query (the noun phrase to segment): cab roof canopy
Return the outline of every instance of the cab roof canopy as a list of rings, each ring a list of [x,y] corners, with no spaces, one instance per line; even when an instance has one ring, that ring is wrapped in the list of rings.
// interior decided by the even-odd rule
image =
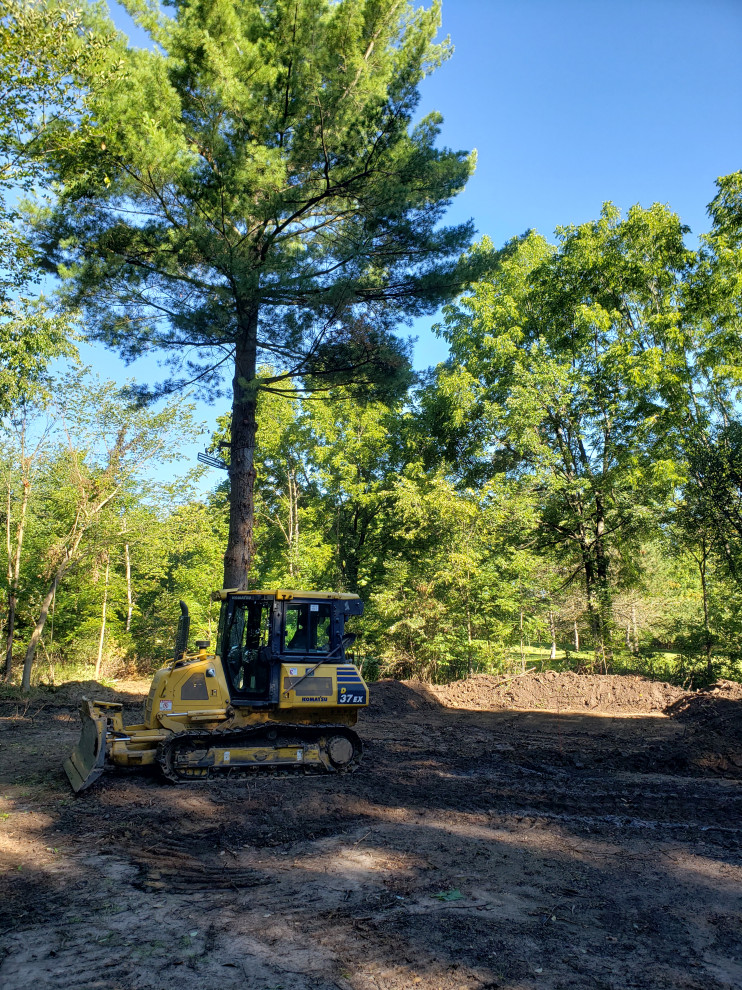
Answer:
[[[287,601],[294,599],[323,601],[324,600],[353,601],[360,601],[359,596],[355,594],[317,591],[304,591],[279,589],[273,590],[241,590],[234,588],[214,591],[211,596],[213,601],[225,601],[228,596],[241,597],[261,597]]]

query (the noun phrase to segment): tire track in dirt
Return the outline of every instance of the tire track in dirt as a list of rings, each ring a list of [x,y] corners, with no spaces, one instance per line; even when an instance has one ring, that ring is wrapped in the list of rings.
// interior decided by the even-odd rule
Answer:
[[[673,719],[655,710],[608,715],[443,706],[434,691],[396,684],[376,689],[374,706],[359,727],[368,751],[361,771],[347,779],[274,779],[167,788],[150,775],[114,772],[78,799],[71,798],[58,763],[78,733],[68,705],[0,715],[0,982],[5,990],[105,987],[114,990],[186,990],[208,986],[254,990],[476,990],[499,987],[522,990],[621,990],[625,987],[735,990],[742,985],[742,788],[736,775],[738,707],[734,689],[685,698]],[[625,685],[598,685],[620,698]]]

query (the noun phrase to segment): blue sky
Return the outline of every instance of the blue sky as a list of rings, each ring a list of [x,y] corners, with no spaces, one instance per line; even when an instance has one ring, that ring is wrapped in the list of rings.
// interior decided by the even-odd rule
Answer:
[[[452,221],[473,217],[479,231],[499,244],[531,227],[550,238],[557,224],[583,223],[598,216],[603,201],[610,200],[624,210],[634,204],[669,203],[696,235],[707,229],[706,207],[714,195],[714,179],[742,167],[742,0],[443,0],[443,28],[455,46],[454,57],[423,84],[423,110],[438,109],[444,116],[442,143],[455,148],[478,149],[477,172],[450,211]],[[428,336],[420,326],[415,363],[424,366],[446,356],[444,345]]]
[[[604,201],[611,200],[624,210],[637,202],[646,207],[657,201],[669,204],[697,235],[707,229],[706,206],[714,195],[714,179],[742,167],[742,0],[443,0],[443,35],[450,34],[455,50],[453,57],[422,84],[421,111],[439,110],[445,116],[440,143],[458,149],[478,149],[477,173],[449,211],[451,223],[473,217],[480,236],[486,234],[498,245],[531,227],[550,238],[556,225],[585,222],[597,216]],[[433,318],[416,322],[415,365],[421,369],[446,357],[446,346],[430,333]],[[131,24],[118,7],[116,24],[129,34]],[[132,43],[145,43],[137,30],[130,32]],[[104,362],[110,375],[115,362],[110,354]],[[214,407],[206,415],[215,417],[224,410]],[[142,373],[138,366],[120,374]]]

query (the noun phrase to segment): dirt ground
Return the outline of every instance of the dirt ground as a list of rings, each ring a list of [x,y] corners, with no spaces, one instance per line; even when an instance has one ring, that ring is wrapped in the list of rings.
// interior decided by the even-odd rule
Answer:
[[[484,676],[442,688],[386,680],[372,686],[372,704],[358,725],[366,750],[361,770],[347,777],[282,777],[171,787],[142,772],[109,772],[92,790],[74,798],[60,765],[79,733],[75,700],[82,692],[110,698],[112,692],[79,685],[25,703],[0,702],[0,982],[4,990],[35,988],[315,990],[486,990],[669,988],[718,990],[742,987],[742,686],[727,682],[697,695],[637,678],[547,674],[502,683]],[[136,720],[146,683],[119,685],[128,721]]]

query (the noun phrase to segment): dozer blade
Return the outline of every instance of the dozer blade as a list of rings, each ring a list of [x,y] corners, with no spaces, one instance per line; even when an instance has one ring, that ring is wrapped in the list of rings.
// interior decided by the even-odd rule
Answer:
[[[97,780],[103,772],[105,764],[106,748],[106,718],[96,708],[93,702],[83,697],[80,710],[82,725],[80,738],[71,755],[64,763],[64,768],[74,791],[79,792],[87,788]]]

